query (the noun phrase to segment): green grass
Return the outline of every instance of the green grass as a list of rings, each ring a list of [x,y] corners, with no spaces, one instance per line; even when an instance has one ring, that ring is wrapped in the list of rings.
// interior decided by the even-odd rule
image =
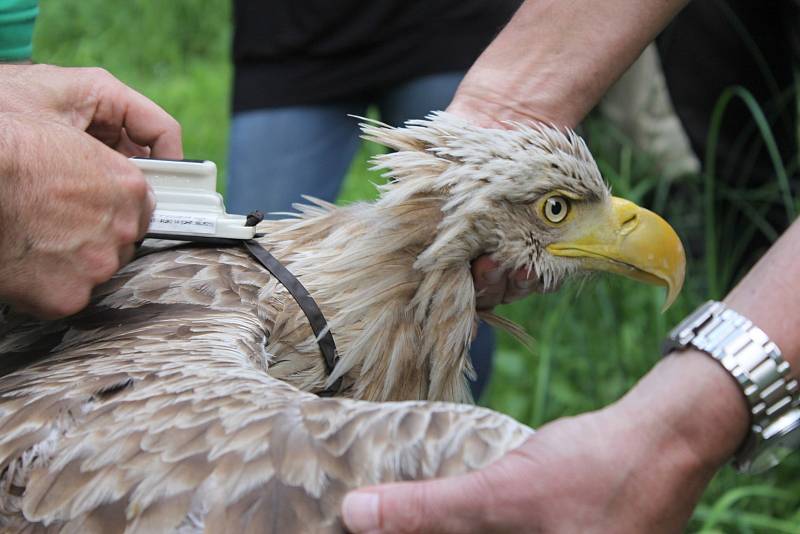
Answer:
[[[762,188],[726,187],[715,182],[713,165],[704,176],[686,176],[678,185],[661,181],[648,155],[638,152],[614,127],[598,119],[588,121],[583,133],[590,142],[604,176],[612,183],[615,193],[635,201],[646,201],[669,219],[685,239],[708,236],[697,257],[690,257],[686,289],[666,315],[659,312],[664,296],[660,290],[617,278],[601,277],[569,286],[558,294],[536,297],[504,307],[500,312],[523,325],[537,341],[529,351],[507,336],[501,334],[494,376],[483,403],[535,426],[565,415],[574,414],[604,406],[621,396],[657,361],[660,341],[671,325],[711,294],[719,295],[735,278],[733,264],[747,253],[725,229],[733,217],[743,214],[751,224],[745,233],[774,237],[779,233],[766,218],[767,211],[778,209],[793,217],[798,204],[786,184],[797,163],[775,160],[778,181]],[[227,0],[129,0],[121,3],[96,0],[43,0],[41,17],[35,35],[35,61],[59,64],[102,66],[164,107],[183,124],[186,157],[216,160],[224,177],[228,129],[230,69],[230,6]],[[800,454],[780,468],[760,477],[741,477],[726,468],[714,479],[695,514],[689,530],[700,532],[800,532]],[[375,197],[371,181],[380,182],[380,177],[367,170],[366,158],[381,149],[373,145],[363,146],[348,175],[340,202]],[[757,109],[743,91],[734,89],[718,105],[714,126],[719,129],[727,98],[742,98],[753,112],[768,150],[775,155],[775,144]]]

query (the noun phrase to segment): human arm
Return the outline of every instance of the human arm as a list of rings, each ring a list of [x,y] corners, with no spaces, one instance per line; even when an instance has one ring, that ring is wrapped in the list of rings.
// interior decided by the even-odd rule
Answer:
[[[631,2],[627,0],[592,1],[530,0],[523,4],[506,27],[476,61],[460,85],[448,110],[485,127],[504,127],[504,121],[527,122],[533,120],[544,121],[560,126],[575,127],[656,35],[688,0],[661,0],[657,2]],[[527,279],[524,271],[513,273],[497,272],[497,265],[487,254],[473,262],[473,276],[478,294],[478,308],[491,308],[498,304],[515,300],[541,289],[536,279]]]
[[[29,114],[0,113],[0,302],[11,304],[14,308],[47,318],[59,317],[75,313],[86,305],[93,287],[109,278],[133,256],[134,244],[146,231],[155,201],[142,173],[122,155],[113,151],[82,131]]]
[[[728,373],[707,355],[691,350],[665,357],[622,399],[602,410],[546,425],[520,448],[481,471],[455,478],[363,489],[344,500],[343,515],[352,532],[521,532],[677,532],[684,526],[709,479],[728,460],[742,442],[748,430],[749,415],[742,393]],[[796,261],[796,251],[800,249],[800,222],[796,222],[727,297],[725,303],[757,324],[779,345],[796,378],[800,373],[800,263]]]
[[[608,89],[636,59],[646,47],[688,0],[660,0],[656,2],[631,2],[627,0],[590,1],[528,0],[520,8],[509,23],[472,66],[459,87],[448,110],[485,126],[502,127],[504,121],[527,121],[536,120],[574,128],[596,104]]]
[[[179,159],[183,157],[180,124],[156,104],[124,84],[103,69],[93,68],[65,68],[48,65],[0,65],[0,112],[30,113],[86,131],[106,144],[129,156],[150,156],[162,158]]]

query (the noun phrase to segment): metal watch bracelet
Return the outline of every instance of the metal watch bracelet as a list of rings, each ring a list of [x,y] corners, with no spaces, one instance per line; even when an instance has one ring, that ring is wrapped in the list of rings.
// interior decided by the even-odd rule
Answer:
[[[751,417],[750,432],[735,457],[734,464],[740,471],[751,471],[749,457],[754,454],[759,444],[769,439],[775,430],[774,423],[789,411],[800,405],[798,394],[798,381],[789,376],[789,364],[783,360],[780,350],[763,331],[746,318],[717,301],[708,301],[687,317],[671,331],[663,346],[663,354],[693,347],[710,355],[722,365],[737,382],[747,401]]]

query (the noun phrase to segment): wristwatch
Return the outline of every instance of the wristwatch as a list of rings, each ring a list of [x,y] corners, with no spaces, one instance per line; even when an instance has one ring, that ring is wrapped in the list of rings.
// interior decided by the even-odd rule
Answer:
[[[752,474],[762,472],[776,465],[787,455],[800,447],[800,397],[798,393],[798,381],[789,376],[789,364],[783,360],[780,350],[763,331],[746,318],[717,301],[708,301],[686,318],[671,331],[663,346],[663,354],[693,348],[708,354],[721,364],[732,376],[741,389],[749,407],[751,418],[751,426],[749,434],[734,456],[734,465],[740,472]]]

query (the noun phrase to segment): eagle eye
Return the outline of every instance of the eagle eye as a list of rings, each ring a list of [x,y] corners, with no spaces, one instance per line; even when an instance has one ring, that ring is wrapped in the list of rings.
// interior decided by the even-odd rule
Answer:
[[[560,196],[552,196],[545,201],[544,206],[544,215],[547,220],[552,223],[561,223],[566,217],[570,207],[567,198]]]

